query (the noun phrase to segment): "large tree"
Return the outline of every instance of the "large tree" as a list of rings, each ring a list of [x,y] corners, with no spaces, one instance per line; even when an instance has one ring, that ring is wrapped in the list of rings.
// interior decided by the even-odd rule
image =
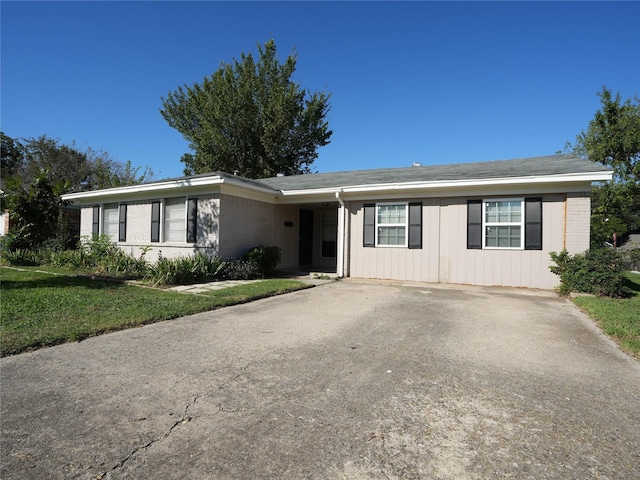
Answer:
[[[614,231],[619,236],[640,228],[640,101],[637,97],[622,102],[619,92],[614,96],[606,86],[598,93],[602,106],[595,114],[586,131],[582,131],[577,137],[575,144],[569,146],[577,155],[611,167],[614,171],[614,180],[610,183],[598,186],[593,189],[592,228],[592,246],[601,245],[604,240],[611,242]]]
[[[180,87],[162,100],[161,114],[169,124],[184,136],[193,152],[182,155],[185,175],[219,171],[234,173],[251,178],[266,178],[280,173],[289,174],[309,173],[311,165],[318,156],[317,149],[327,144],[332,133],[325,118],[330,108],[328,94],[324,92],[309,93],[291,79],[296,67],[297,57],[292,53],[283,64],[277,60],[275,41],[271,40],[258,47],[258,57],[256,61],[252,54],[242,54],[240,60],[235,59],[229,64],[223,62],[218,70],[198,84]]]

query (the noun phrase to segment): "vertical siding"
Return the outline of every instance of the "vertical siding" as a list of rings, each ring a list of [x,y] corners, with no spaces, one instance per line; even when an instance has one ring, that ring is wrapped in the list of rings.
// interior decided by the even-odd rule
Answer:
[[[548,252],[563,250],[564,214],[563,195],[545,195],[543,199],[543,250],[537,251],[515,250],[475,250],[466,248],[466,198],[460,198],[443,200],[441,230],[440,281],[446,283],[524,287],[550,289],[557,285],[559,279],[548,270],[552,264]]]
[[[350,257],[348,263],[349,275],[355,277],[495,286],[506,286],[551,289],[558,285],[558,278],[548,270],[552,264],[548,252],[562,250],[564,243],[564,195],[543,195],[543,251],[509,250],[471,250],[466,248],[467,210],[467,198],[423,199],[423,248],[414,250],[406,248],[363,247],[363,202],[349,202],[349,245]],[[584,216],[588,225],[589,214],[585,212],[584,197],[578,196],[570,207],[575,213],[575,223],[581,225],[581,232],[573,232],[574,227],[569,226],[569,230],[584,242]],[[588,231],[585,239],[588,246]]]
[[[262,202],[229,195],[223,193],[220,200],[219,241],[219,247],[220,257],[229,258],[242,256],[251,248],[260,245],[274,245],[274,232],[275,206]]]
[[[349,276],[363,278],[373,278],[433,282],[438,282],[438,253],[439,249],[438,240],[439,203],[437,199],[424,199],[422,209],[423,249],[414,249],[390,247],[363,247],[363,202],[349,202],[349,216],[348,221],[349,229],[348,242],[350,255],[347,259]]]

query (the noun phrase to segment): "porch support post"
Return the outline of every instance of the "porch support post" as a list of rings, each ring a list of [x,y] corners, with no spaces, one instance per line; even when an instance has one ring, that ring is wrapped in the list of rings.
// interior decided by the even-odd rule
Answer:
[[[337,244],[337,270],[336,274],[341,278],[344,277],[345,268],[344,264],[345,258],[345,227],[346,209],[344,201],[340,196],[340,191],[336,191],[335,196],[340,205],[338,212],[339,221],[338,221]]]

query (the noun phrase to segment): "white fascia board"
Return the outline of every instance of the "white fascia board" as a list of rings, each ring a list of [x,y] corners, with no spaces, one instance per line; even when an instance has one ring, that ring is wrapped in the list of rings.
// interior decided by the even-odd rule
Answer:
[[[254,192],[273,198],[281,195],[280,193],[271,189],[251,184],[242,181],[216,175],[157,182],[153,183],[74,193],[63,195],[63,200],[72,201],[79,203],[90,203],[98,201],[110,201],[110,199],[145,198],[161,195],[181,195],[205,192],[207,187],[227,185],[235,187],[236,191],[241,190],[245,192]]]
[[[418,192],[450,190],[447,194],[457,192],[462,192],[470,189],[499,187],[503,188],[508,187],[534,187],[539,190],[548,190],[550,184],[561,186],[562,191],[574,190],[569,184],[576,186],[580,184],[577,190],[584,190],[583,185],[598,181],[609,181],[612,177],[612,172],[589,172],[582,173],[540,176],[514,177],[508,177],[489,179],[477,179],[446,181],[418,182],[407,182],[391,184],[374,184],[312,189],[288,190],[282,191],[283,203],[293,203],[297,200],[319,199],[325,197],[330,199],[338,192],[348,195],[351,199],[355,195],[365,197],[373,192],[377,195],[386,193],[400,195],[404,192]]]
[[[423,196],[457,196],[472,191],[482,191],[489,192],[498,189],[502,192],[512,192],[537,191],[541,193],[575,192],[588,190],[592,182],[612,180],[612,172],[607,171],[556,175],[462,180],[447,181],[417,182],[407,182],[391,184],[374,184],[312,189],[284,190],[278,203],[290,204],[302,201],[306,202],[317,201],[332,201],[337,191],[346,196],[351,200],[371,198],[373,193],[377,199],[383,195],[389,198],[398,198],[413,194],[419,194]]]
[[[76,200],[91,201],[97,199],[105,199],[119,197],[125,197],[133,195],[137,196],[156,193],[164,191],[169,192],[176,189],[202,187],[222,184],[223,180],[220,176],[212,176],[210,177],[204,177],[166,181],[137,185],[73,193],[63,195],[61,199],[71,201]]]
[[[612,172],[590,172],[588,173],[564,174],[560,175],[538,176],[483,179],[477,179],[446,181],[422,182],[411,182],[392,184],[364,185],[360,186],[348,186],[341,188],[344,193],[376,192],[383,191],[409,190],[448,189],[475,187],[498,186],[543,184],[556,183],[590,182],[611,180],[612,176]]]

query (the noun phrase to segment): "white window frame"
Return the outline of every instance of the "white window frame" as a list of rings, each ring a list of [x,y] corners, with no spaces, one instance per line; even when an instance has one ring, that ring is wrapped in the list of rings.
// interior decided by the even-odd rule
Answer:
[[[524,250],[525,218],[525,199],[522,197],[518,197],[514,198],[491,198],[482,200],[482,220],[483,224],[482,239],[482,248],[489,250]],[[487,208],[488,204],[494,202],[520,202],[520,222],[489,222],[487,219]],[[487,233],[489,228],[494,227],[520,227],[520,246],[515,247],[487,246]]]
[[[162,243],[171,243],[175,244],[179,243],[186,244],[187,222],[187,197],[171,197],[162,199],[161,204],[161,237],[160,239]],[[175,200],[177,205],[177,200],[182,200],[183,213],[182,230],[183,235],[181,240],[169,240],[167,232],[167,207],[168,203],[173,203]]]
[[[409,214],[408,202],[383,202],[375,204],[375,209],[374,213],[375,217],[375,246],[385,248],[408,248]],[[405,212],[405,218],[404,223],[379,223],[379,208],[382,206],[388,206],[390,205],[400,205],[404,206]],[[405,232],[404,237],[404,244],[380,244],[379,235],[379,227],[403,227]]]
[[[119,241],[119,204],[116,203],[112,204],[103,204],[101,209],[100,227],[102,236],[103,235],[109,236],[110,241],[116,243]],[[115,211],[115,222],[109,221],[110,217],[106,213]],[[113,236],[109,231],[109,227],[114,228]]]

